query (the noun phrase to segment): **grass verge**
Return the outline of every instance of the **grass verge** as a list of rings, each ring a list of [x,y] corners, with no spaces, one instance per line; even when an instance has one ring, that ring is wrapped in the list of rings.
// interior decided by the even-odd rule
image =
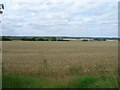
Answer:
[[[64,83],[59,82],[49,81],[44,81],[37,78],[31,77],[16,76],[4,75],[3,76],[3,88],[117,88],[118,86],[118,84],[116,78],[112,77],[114,76],[107,75],[103,75],[95,77],[96,76],[86,76],[88,75],[84,76],[76,77],[75,79],[70,81],[70,82],[67,83],[63,82]]]
[[[72,88],[117,88],[118,86],[118,84],[117,79],[110,75],[102,75],[100,76],[96,76],[98,77],[92,76],[86,76],[78,77],[73,80],[69,83],[67,87]]]

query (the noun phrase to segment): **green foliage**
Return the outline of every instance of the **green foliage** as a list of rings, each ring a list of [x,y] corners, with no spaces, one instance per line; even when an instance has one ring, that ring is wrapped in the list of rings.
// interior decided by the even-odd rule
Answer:
[[[87,39],[83,39],[85,40],[81,40],[84,41],[89,41]]]
[[[20,39],[23,41],[37,41],[37,38],[35,37],[32,38],[24,37]]]
[[[20,39],[23,41],[68,41],[70,40],[58,39],[55,37],[31,37],[33,38],[29,37],[24,37]]]
[[[95,81],[96,83],[96,77],[90,76],[84,76],[80,77],[74,79],[76,80],[71,81],[71,82],[68,87],[75,88],[90,88],[90,86],[92,86]]]
[[[38,41],[49,41],[49,39],[45,38],[38,38]]]
[[[42,38],[39,38],[38,41],[46,41]]]
[[[100,41],[106,41],[106,39],[100,39]]]
[[[96,41],[106,41],[106,39],[93,39]]]
[[[90,87],[97,88],[117,88],[118,86],[118,82],[117,78],[114,77],[110,75],[106,74],[99,76],[97,78],[96,84],[95,82],[93,86]]]
[[[37,37],[34,37],[30,40],[33,41],[37,41],[36,38]]]
[[[2,84],[3,86],[1,87],[6,88],[53,88],[62,87],[60,88],[64,87],[64,84],[60,83],[61,82],[57,82],[51,81],[52,82],[45,80],[47,81],[44,81],[41,79],[33,77],[18,76],[12,75],[13,76],[9,75],[3,75]]]
[[[50,40],[52,41],[56,41],[58,40],[54,37],[51,37]]]
[[[3,75],[3,88],[118,88],[118,84],[116,78],[112,77],[114,76],[107,75],[95,76],[97,77],[88,75],[84,76],[76,77],[75,79],[65,83],[65,82],[49,81],[45,80],[47,81],[44,81],[38,78],[28,77],[15,76]]]
[[[117,88],[118,86],[118,84],[116,78],[112,77],[114,76],[106,75],[102,75],[97,77],[91,76],[86,76],[78,77],[73,80],[69,83],[67,87],[76,88]]]
[[[41,87],[43,83],[40,82],[42,81],[37,80],[39,79],[33,78],[24,77],[16,76],[10,76],[6,75],[8,76],[4,75],[3,76],[3,83],[2,81],[3,85],[3,88],[41,88]]]
[[[23,41],[56,41],[58,40],[54,37],[47,37],[49,38],[43,37],[39,37],[41,38],[37,37],[33,37],[33,38],[28,37],[24,37],[20,39]]]
[[[32,39],[30,38],[24,38],[26,37],[20,39],[23,41],[32,41]]]
[[[96,41],[100,41],[100,39],[93,39]]]
[[[2,39],[2,41],[12,41],[9,37],[5,36],[3,36]]]

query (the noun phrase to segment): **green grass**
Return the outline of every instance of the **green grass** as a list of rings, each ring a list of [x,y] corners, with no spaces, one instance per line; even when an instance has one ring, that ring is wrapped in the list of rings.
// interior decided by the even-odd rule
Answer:
[[[3,76],[3,81],[2,85],[3,83],[3,88],[41,88],[43,84],[40,80],[38,80],[35,78],[24,77],[16,76],[5,76],[7,75]]]
[[[118,86],[118,84],[116,78],[112,77],[114,76],[108,75],[102,75],[97,77],[91,76],[86,76],[78,77],[73,80],[69,83],[67,87],[74,88],[117,88]]]
[[[59,82],[56,82],[52,81],[52,82],[45,80],[47,81],[38,78],[30,77],[17,76],[13,75],[15,76],[7,75],[3,75],[2,81],[2,85],[4,85],[1,87],[6,88],[50,88],[63,87],[63,84]]]
[[[60,82],[50,81],[44,80],[44,81],[40,79],[32,77],[15,76],[4,75],[3,76],[3,88],[117,88],[118,86],[117,81],[113,76],[107,75],[102,75],[97,77],[91,76],[83,76],[77,77],[73,80],[69,81],[71,82],[65,83],[66,82],[62,83]]]

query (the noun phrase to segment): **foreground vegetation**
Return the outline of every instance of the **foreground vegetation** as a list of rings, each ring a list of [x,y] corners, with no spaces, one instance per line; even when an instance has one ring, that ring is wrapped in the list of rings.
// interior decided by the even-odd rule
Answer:
[[[97,76],[98,77],[88,75],[84,76],[77,77],[74,79],[68,82],[63,82],[65,83],[61,82],[51,81],[39,79],[40,78],[31,77],[15,76],[3,75],[3,88],[118,88],[118,84],[116,78],[113,78],[115,77],[109,75],[105,75]]]

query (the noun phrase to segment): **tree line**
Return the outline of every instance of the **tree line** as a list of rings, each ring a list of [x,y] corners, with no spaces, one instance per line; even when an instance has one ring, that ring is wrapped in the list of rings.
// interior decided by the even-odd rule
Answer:
[[[19,39],[15,38],[16,37],[13,38],[5,36],[3,36],[2,39],[2,41],[9,41],[16,40],[29,41],[68,41],[70,40],[65,40],[61,38],[51,37],[23,37]]]
[[[6,36],[2,36],[1,38],[0,36],[0,40],[3,41],[10,41],[15,40],[28,41],[71,41],[69,40],[65,40],[61,38],[51,37],[19,37],[21,38],[17,37],[12,37]],[[92,40],[84,39],[80,41],[106,41],[106,39],[94,39]]]

